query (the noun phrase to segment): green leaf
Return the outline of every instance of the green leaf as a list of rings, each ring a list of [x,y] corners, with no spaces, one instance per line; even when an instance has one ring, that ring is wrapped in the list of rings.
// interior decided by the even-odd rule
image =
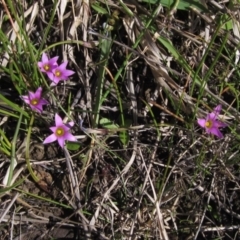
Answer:
[[[67,145],[67,149],[71,151],[74,151],[79,150],[79,149],[81,145],[79,142],[69,142],[68,140]]]
[[[115,124],[110,120],[106,118],[101,118],[99,123],[105,128],[110,129],[115,129],[120,127],[116,124]]]
[[[222,14],[217,20],[219,21],[219,25],[220,24],[222,29],[228,30],[232,30],[233,28],[233,23],[232,19],[227,15],[229,14]]]
[[[130,140],[129,132],[127,131],[121,131],[119,134],[120,141],[121,141],[124,147],[126,147],[128,144]],[[124,120],[124,126],[122,127],[126,128],[130,127],[132,123],[132,120],[127,118],[127,119]]]
[[[108,14],[108,11],[104,8],[102,7],[98,4],[92,4],[91,7],[97,12],[101,14]]]
[[[128,131],[121,131],[119,134],[120,141],[122,142],[123,146],[127,146],[129,142],[130,139]]]
[[[167,48],[170,53],[171,53],[174,58],[175,56],[175,59],[179,59],[180,54],[179,54],[175,48],[174,48],[172,44],[168,39],[161,36],[157,39]]]
[[[24,182],[25,178],[24,178],[22,179],[21,179],[13,184],[12,186],[6,187],[2,187],[0,190],[0,197],[1,195],[2,194],[7,193],[8,192],[14,188],[15,188],[20,185]]]
[[[201,4],[199,0],[179,0],[179,2],[178,4],[175,3],[177,3],[178,0],[142,0],[142,2],[145,2],[151,4],[161,4],[165,7],[169,8],[170,9],[176,4],[176,8],[176,9],[181,10],[188,10],[192,8],[195,8],[201,12],[208,12],[208,10]]]
[[[29,118],[29,116],[27,112],[25,111],[20,107],[16,104],[12,102],[5,97],[0,93],[0,114],[10,116],[16,117],[17,116],[18,118],[17,114],[12,113],[12,109],[14,111],[16,111],[22,114],[26,117]],[[9,108],[9,112],[8,110]]]

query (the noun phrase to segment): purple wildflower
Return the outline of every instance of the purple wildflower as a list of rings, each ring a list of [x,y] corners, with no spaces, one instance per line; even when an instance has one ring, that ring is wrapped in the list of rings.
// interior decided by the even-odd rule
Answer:
[[[59,81],[63,80],[67,80],[69,76],[73,75],[75,72],[71,70],[66,69],[66,67],[68,63],[66,62],[63,63],[52,70],[52,72],[47,76],[54,82],[50,85],[56,85],[60,82]]]
[[[206,128],[205,129],[208,134],[212,134],[218,137],[218,138],[222,138],[223,136],[219,129],[220,127],[224,127],[228,126],[224,123],[218,120],[219,115],[221,110],[221,105],[218,105],[215,109],[214,107],[214,111],[210,113],[205,117],[207,118],[198,119],[197,122],[202,128]]]
[[[58,67],[57,61],[59,57],[57,56],[50,59],[49,59],[45,53],[43,53],[42,57],[42,61],[38,62],[38,66],[40,69],[40,71],[46,73],[50,79],[49,75],[49,73],[51,77],[53,75],[51,75],[53,70],[57,67]]]
[[[72,135],[69,131],[70,129],[74,124],[73,122],[69,122],[68,124],[64,124],[62,118],[57,114],[55,114],[55,125],[54,127],[50,127],[50,129],[53,133],[44,140],[43,144],[45,144],[53,142],[57,140],[59,144],[63,149],[65,141],[65,140],[72,141],[77,141],[76,137]]]
[[[49,102],[44,99],[43,99],[41,95],[42,95],[42,89],[40,86],[36,91],[37,92],[33,93],[30,90],[28,95],[22,96],[21,97],[25,103],[29,105],[31,108],[33,110],[39,113],[41,113],[43,110],[43,105],[47,105],[48,103]]]

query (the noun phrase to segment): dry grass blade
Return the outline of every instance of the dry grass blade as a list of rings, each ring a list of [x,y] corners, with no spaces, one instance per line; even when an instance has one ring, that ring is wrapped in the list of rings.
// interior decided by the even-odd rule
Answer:
[[[159,61],[168,59],[167,58],[164,54],[160,53],[156,45],[149,34],[147,30],[144,34],[143,39],[140,44],[143,50],[139,49],[140,53],[146,55],[147,62],[148,62],[154,76],[154,78],[158,86],[161,86],[171,97],[176,103],[176,105],[178,105],[187,113],[189,113],[189,108],[188,108],[183,104],[182,100],[175,96],[173,92],[172,88],[175,89],[179,90],[180,88],[169,76],[167,70],[163,67],[163,63]],[[127,32],[133,43],[135,40],[140,34],[139,28],[141,29],[143,25],[137,17],[133,18],[135,19],[125,18],[124,21],[124,25]]]
[[[19,195],[19,193],[17,193],[13,198],[12,200],[5,209],[4,213],[3,211],[0,217],[0,223],[2,223],[5,218],[5,217],[8,213],[10,209],[15,202]]]
[[[7,13],[12,25],[12,27],[5,33],[8,37],[9,35],[9,40],[13,45],[15,42],[17,37],[22,44],[24,37],[21,36],[20,28],[18,25],[17,21],[13,21],[12,17],[6,4],[4,0],[3,1],[4,8]],[[20,20],[23,20],[23,18],[25,19],[31,14],[30,22],[26,25],[27,34],[29,34],[34,30],[33,25],[34,22],[39,8],[38,3],[35,3],[27,10],[24,12],[23,16],[19,17]],[[11,49],[10,45],[9,47],[9,51],[6,51],[2,57],[1,64],[1,66],[6,67],[9,62],[9,53],[13,53],[14,49]]]
[[[112,184],[104,194],[100,204],[99,205],[96,210],[93,217],[92,218],[89,225],[94,226],[97,219],[98,219],[100,211],[105,201],[109,199],[110,197],[111,192],[121,179],[124,179],[124,175],[128,172],[134,162],[136,156],[136,152],[135,149],[132,153],[132,155],[129,161],[122,171],[121,172],[119,176],[114,180]]]

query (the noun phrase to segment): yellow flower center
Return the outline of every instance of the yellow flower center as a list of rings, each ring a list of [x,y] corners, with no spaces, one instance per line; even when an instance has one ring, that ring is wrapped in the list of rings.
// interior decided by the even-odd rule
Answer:
[[[207,122],[206,120],[205,127],[210,128],[212,127],[213,123],[211,120],[208,120]]]
[[[63,128],[61,127],[57,128],[57,129],[55,133],[57,136],[58,137],[60,137],[64,135],[64,133],[65,133]]]
[[[38,104],[39,100],[40,99],[32,99],[30,102],[30,104],[35,106],[36,105]]]
[[[55,71],[55,76],[60,77],[61,76],[61,72],[58,70]]]
[[[50,66],[47,64],[45,65],[43,66],[45,67],[43,67],[45,71],[49,71],[50,70]]]

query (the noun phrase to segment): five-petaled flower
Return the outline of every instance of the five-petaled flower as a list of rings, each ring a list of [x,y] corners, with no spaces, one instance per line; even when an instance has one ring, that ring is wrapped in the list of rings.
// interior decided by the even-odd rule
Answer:
[[[57,61],[59,57],[57,56],[50,59],[48,57],[44,52],[42,56],[42,61],[38,62],[38,66],[42,72],[46,73],[51,80],[50,76],[51,77],[52,75],[52,71],[57,67],[58,67]]]
[[[54,127],[50,127],[50,129],[53,133],[44,140],[43,144],[45,144],[53,142],[57,140],[60,146],[63,148],[66,140],[71,141],[77,141],[76,137],[72,135],[69,131],[70,129],[74,124],[73,122],[70,122],[66,124],[64,123],[63,122],[62,118],[57,114],[55,114],[55,125]]]
[[[222,122],[218,119],[221,109],[221,105],[218,105],[215,109],[214,107],[214,111],[208,114],[207,114],[206,118],[202,118],[197,120],[197,122],[202,128],[206,128],[205,129],[208,134],[212,134],[218,137],[218,138],[222,138],[223,136],[219,129],[221,127],[225,127],[228,125]]]
[[[35,93],[30,91],[28,95],[22,96],[21,97],[25,103],[29,105],[30,106],[32,110],[37,111],[39,113],[41,113],[43,110],[43,105],[47,105],[48,103],[49,102],[42,98],[42,89],[40,86],[36,91]]]
[[[51,73],[48,74],[49,79],[52,80],[53,83],[50,85],[56,85],[60,82],[59,81],[63,80],[67,80],[69,76],[73,75],[75,72],[71,70],[66,69],[66,67],[68,63],[66,62],[63,63],[52,70]]]

